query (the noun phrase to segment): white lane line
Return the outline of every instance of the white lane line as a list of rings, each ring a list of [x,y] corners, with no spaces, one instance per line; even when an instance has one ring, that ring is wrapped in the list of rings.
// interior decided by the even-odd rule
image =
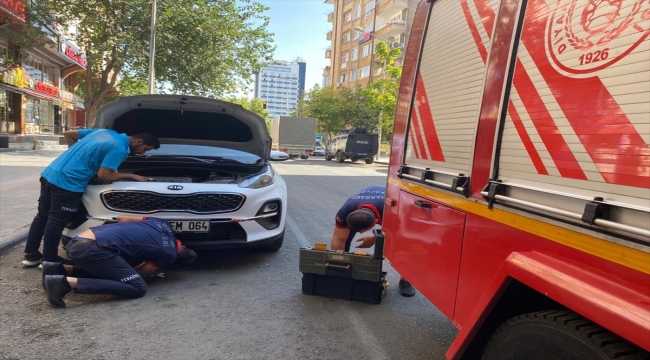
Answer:
[[[294,234],[302,247],[313,247],[313,246],[299,227],[293,219],[291,215],[287,212],[287,216],[286,221],[289,226],[290,229]]]

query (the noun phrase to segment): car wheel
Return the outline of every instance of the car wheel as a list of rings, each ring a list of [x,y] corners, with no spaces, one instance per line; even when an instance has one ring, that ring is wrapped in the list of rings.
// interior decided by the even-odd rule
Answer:
[[[264,251],[277,251],[282,247],[284,239],[284,235],[285,235],[284,231],[283,231],[280,237],[279,237],[272,242],[267,244],[263,244],[258,246],[257,249]]]
[[[562,311],[550,310],[520,315],[507,321],[492,335],[484,350],[482,360],[519,359],[529,359],[536,360],[549,359],[602,360],[623,358],[630,359],[648,359],[637,348],[623,339],[575,313],[570,311]]]
[[[355,163],[360,159],[356,158],[351,158],[351,162],[354,163]]]
[[[337,153],[337,162],[339,163],[343,163],[345,160],[345,156],[342,152],[338,152],[340,153]]]
[[[367,158],[369,159],[365,159],[365,163],[368,164],[373,164],[374,160],[373,158]]]

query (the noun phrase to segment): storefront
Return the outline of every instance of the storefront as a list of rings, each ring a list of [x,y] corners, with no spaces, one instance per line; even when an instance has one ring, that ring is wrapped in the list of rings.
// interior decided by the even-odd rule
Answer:
[[[15,134],[17,126],[16,125],[16,112],[14,106],[17,96],[14,92],[0,89],[0,133],[5,134]]]

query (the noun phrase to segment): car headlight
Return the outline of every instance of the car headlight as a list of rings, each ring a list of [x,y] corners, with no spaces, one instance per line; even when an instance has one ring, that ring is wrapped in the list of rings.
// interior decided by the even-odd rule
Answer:
[[[243,179],[238,185],[239,187],[255,189],[263,188],[270,185],[274,183],[275,177],[273,170],[269,167],[267,171],[261,174],[259,174]]]

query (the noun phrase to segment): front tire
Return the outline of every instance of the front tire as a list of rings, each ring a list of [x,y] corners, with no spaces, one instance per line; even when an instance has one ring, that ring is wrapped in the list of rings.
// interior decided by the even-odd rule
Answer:
[[[373,164],[374,160],[373,158],[367,158],[369,159],[365,159],[365,163],[368,164]]]
[[[483,360],[517,360],[524,359],[535,360],[558,359],[587,360],[600,360],[623,359],[644,359],[648,359],[648,353],[638,348],[616,335],[571,311],[562,311],[550,310],[520,315],[508,320],[496,330],[484,349]]]

